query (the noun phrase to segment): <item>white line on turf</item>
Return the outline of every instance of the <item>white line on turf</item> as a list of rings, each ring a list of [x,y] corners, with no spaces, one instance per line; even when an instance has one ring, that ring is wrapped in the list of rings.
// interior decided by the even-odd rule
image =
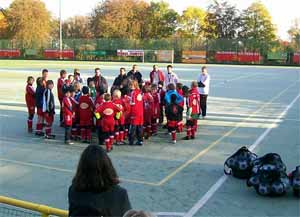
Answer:
[[[157,213],[153,213],[157,216],[172,216],[170,217],[177,216],[184,216],[185,214],[186,213],[174,212],[155,212]]]
[[[0,162],[2,161],[8,163],[19,165],[32,167],[37,168],[45,169],[59,172],[68,173],[75,173],[75,170],[66,169],[55,167],[43,165],[41,164],[24,162],[13,160],[8,159],[0,158]],[[144,181],[131,179],[121,178],[120,179],[120,180],[125,182],[139,184],[147,185],[152,186],[158,186],[158,184],[151,182]]]
[[[217,182],[211,187],[199,201],[183,216],[185,217],[192,217],[207,203],[218,190],[225,182],[228,178],[228,176],[224,175],[223,176],[219,178]],[[249,148],[250,151],[253,151],[265,138],[268,134],[272,131],[273,127],[270,127],[266,129]],[[294,99],[285,109],[278,117],[277,120],[278,120],[282,119],[285,114],[293,107],[296,102],[300,97],[300,94],[298,94]]]

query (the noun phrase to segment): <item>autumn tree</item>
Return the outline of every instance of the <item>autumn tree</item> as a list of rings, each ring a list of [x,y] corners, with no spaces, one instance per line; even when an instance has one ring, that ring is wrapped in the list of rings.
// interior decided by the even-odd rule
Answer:
[[[297,19],[293,20],[293,21],[292,25],[288,31],[289,37],[290,35],[291,46],[293,50],[297,52],[300,51],[300,19]]]
[[[183,11],[183,13],[180,17],[178,23],[179,29],[178,27],[178,32],[182,37],[187,38],[196,38],[203,37],[206,24],[205,23],[206,12],[201,8],[195,7],[188,7],[187,9]]]
[[[93,36],[90,30],[90,21],[89,17],[85,16],[75,16],[66,20],[63,24],[63,38],[65,38],[70,39],[68,38],[75,39],[85,39],[92,38]]]
[[[5,10],[0,8],[0,39],[4,39],[7,38],[8,34],[8,26],[7,19],[5,15],[6,15],[6,12],[4,11]]]
[[[7,17],[9,32],[10,37],[17,40],[23,48],[27,48],[40,47],[48,42],[51,29],[50,26],[50,14],[45,5],[42,1],[38,0],[14,0],[11,4],[7,10]]]
[[[259,1],[256,1],[249,6],[243,13],[242,18],[243,23],[242,28],[240,35],[248,41],[248,45],[251,49],[259,51],[264,54],[271,50],[272,46],[276,41],[276,27],[272,22],[272,18],[269,12],[263,3]]]
[[[91,20],[91,30],[95,37],[116,38],[137,39],[143,37],[145,30],[144,28],[146,11],[149,6],[145,1],[141,0],[106,0],[98,4],[92,13]]]

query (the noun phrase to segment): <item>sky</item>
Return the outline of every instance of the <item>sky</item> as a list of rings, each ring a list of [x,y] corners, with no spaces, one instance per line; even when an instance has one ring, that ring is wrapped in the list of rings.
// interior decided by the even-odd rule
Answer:
[[[260,0],[265,4],[273,18],[273,23],[277,26],[278,34],[283,40],[289,40],[287,32],[291,25],[292,21],[296,18],[300,18],[299,7],[300,9],[300,0]],[[62,10],[63,12],[62,16],[64,20],[75,15],[88,15],[100,0],[62,0]],[[196,6],[206,8],[213,0],[164,0],[169,2],[171,8],[175,9],[178,13],[182,13],[185,8],[189,6]],[[59,0],[41,0],[46,3],[46,5],[49,11],[51,11],[54,16],[58,17],[59,11]],[[235,5],[242,10],[247,8],[254,0],[227,0],[231,3]],[[0,0],[0,6],[6,8],[14,0]]]

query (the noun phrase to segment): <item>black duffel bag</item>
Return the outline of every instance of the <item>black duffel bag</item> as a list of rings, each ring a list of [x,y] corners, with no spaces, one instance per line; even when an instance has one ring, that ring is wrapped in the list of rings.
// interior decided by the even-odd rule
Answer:
[[[253,165],[251,177],[247,181],[247,187],[254,187],[256,191],[259,195],[268,196],[280,196],[284,195],[290,186],[289,179],[286,173],[286,167],[281,158],[279,154],[273,153],[269,153],[264,156],[253,161]]]
[[[294,195],[299,198],[300,198],[300,165],[298,166],[297,166],[295,170],[289,174],[290,183],[292,188],[293,188]]]
[[[226,160],[224,164],[224,173],[227,175],[231,175],[237,178],[242,179],[246,179],[250,178],[253,166],[253,162],[256,158],[257,160],[257,155],[251,152],[248,148],[244,146]]]

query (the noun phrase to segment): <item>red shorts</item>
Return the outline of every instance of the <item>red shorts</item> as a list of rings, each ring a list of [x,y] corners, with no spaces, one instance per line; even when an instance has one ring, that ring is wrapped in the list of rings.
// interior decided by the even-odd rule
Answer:
[[[168,127],[176,128],[177,127],[178,121],[171,121],[169,119],[167,123]]]
[[[44,113],[45,120],[48,125],[52,125],[52,124],[54,120],[54,115],[50,115],[49,113]]]
[[[64,125],[67,126],[72,126],[72,116],[70,115],[64,115]]]
[[[93,126],[93,121],[91,120],[80,120],[79,125],[82,127],[88,127]]]
[[[114,132],[115,128],[114,129],[114,125],[110,125],[106,124],[107,125],[102,126],[102,132],[108,133],[109,132]]]
[[[28,109],[28,114],[30,115],[34,115],[35,113],[35,107],[33,106],[31,107],[27,107]]]
[[[145,112],[144,115],[144,125],[151,125],[152,121],[152,116],[151,112]]]
[[[42,108],[37,108],[37,115],[40,116],[44,116],[44,113]]]

